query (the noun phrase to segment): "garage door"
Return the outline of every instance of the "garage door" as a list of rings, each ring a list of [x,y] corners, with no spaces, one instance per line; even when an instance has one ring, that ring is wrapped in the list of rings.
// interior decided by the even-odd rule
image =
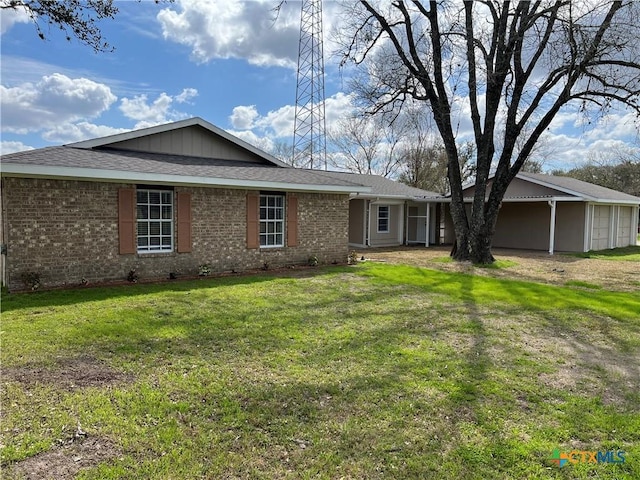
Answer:
[[[611,211],[610,206],[596,206],[594,208],[592,235],[592,243],[591,248],[594,250],[601,250],[609,248],[610,211]]]
[[[633,209],[630,207],[619,207],[619,218],[617,236],[617,246],[621,247],[630,245],[630,241],[632,228],[632,221]]]

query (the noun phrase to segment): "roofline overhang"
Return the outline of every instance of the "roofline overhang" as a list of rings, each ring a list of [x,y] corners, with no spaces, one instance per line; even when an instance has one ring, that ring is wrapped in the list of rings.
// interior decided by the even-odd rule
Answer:
[[[527,176],[525,172],[519,172],[516,176],[516,178],[545,187],[572,195],[574,195],[578,198],[572,200],[571,197],[546,197],[550,200],[555,199],[559,201],[580,201],[597,203],[613,205],[617,204],[636,205],[640,204],[640,201],[630,200],[600,199],[590,195],[574,191],[574,190],[548,182]],[[474,186],[476,182],[471,182],[466,185],[463,185],[463,191]],[[495,174],[493,174],[487,178],[488,182],[494,178]],[[526,200],[510,200],[513,201],[528,201]],[[503,202],[508,200],[504,199]]]
[[[256,189],[347,194],[354,193],[370,193],[370,187],[352,185],[348,186],[264,181],[211,177],[133,172],[117,170],[67,167],[57,166],[40,166],[2,163],[2,177],[39,178],[90,181],[95,182],[161,184],[193,186]]]
[[[592,200],[588,198],[568,196],[547,196],[545,197],[527,197],[505,198],[503,199],[502,203],[533,203],[553,201],[560,202],[581,202],[593,204],[614,205],[639,205],[640,202],[637,202],[629,200],[621,200],[617,201],[613,200]],[[469,197],[465,197],[464,202],[465,204],[473,203],[473,198]],[[488,197],[485,197],[485,202],[488,201]]]
[[[562,202],[584,202],[589,201],[585,199],[580,197],[558,196],[546,196],[544,197],[525,197],[503,198],[502,203],[523,203],[530,202],[528,203],[545,202],[551,201]],[[469,203],[472,203],[473,199],[469,199]]]
[[[618,200],[596,199],[594,200],[588,200],[588,202],[592,204],[603,205],[625,205],[638,206],[640,205],[640,201],[626,200]]]
[[[446,198],[434,197],[413,196],[407,195],[385,195],[381,194],[379,195],[372,193],[369,192],[365,193],[356,193],[352,194],[352,198],[367,199],[374,199],[382,200],[386,199],[393,200],[403,200],[429,203],[434,202],[447,202],[450,200]]]

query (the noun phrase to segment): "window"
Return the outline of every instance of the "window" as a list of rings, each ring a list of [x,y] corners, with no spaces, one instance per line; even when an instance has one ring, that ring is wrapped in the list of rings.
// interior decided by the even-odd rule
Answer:
[[[389,217],[390,213],[388,205],[378,205],[378,224],[377,233],[389,233]]]
[[[260,194],[260,210],[259,214],[260,228],[260,247],[280,247],[284,246],[284,195],[272,195]]]
[[[151,252],[162,252],[173,251],[173,192],[168,190],[137,189],[137,250],[140,253]]]

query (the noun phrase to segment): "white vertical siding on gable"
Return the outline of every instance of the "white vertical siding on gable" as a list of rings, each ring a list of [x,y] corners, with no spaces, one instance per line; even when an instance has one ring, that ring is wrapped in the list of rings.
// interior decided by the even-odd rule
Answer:
[[[191,126],[110,144],[109,147],[118,149],[200,157],[244,161],[255,163],[265,163],[263,159],[239,146],[198,126]]]

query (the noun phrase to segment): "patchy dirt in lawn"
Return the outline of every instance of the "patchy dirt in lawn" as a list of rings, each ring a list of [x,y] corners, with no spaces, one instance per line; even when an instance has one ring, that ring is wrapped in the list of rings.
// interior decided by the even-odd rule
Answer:
[[[477,267],[468,262],[452,262],[442,261],[449,258],[450,247],[396,247],[357,250],[358,257],[364,256],[366,260],[412,265],[436,269],[444,271],[472,273],[485,276],[563,285],[570,281],[585,282],[608,290],[627,291],[640,291],[640,262],[603,260],[599,259],[580,258],[561,254],[550,255],[544,252],[504,249],[493,249],[496,260],[515,262],[515,265],[501,268],[483,268]]]
[[[74,479],[81,470],[93,467],[101,463],[120,456],[121,452],[110,440],[98,437],[80,438],[75,437],[66,443],[52,449],[11,465],[3,473],[3,478],[34,480],[67,480]]]
[[[9,367],[3,368],[3,379],[16,381],[27,385],[51,385],[69,390],[87,387],[100,387],[113,384],[128,383],[135,379],[132,375],[118,371],[101,361],[89,356],[61,359],[52,365],[34,364],[28,364],[16,367]]]

